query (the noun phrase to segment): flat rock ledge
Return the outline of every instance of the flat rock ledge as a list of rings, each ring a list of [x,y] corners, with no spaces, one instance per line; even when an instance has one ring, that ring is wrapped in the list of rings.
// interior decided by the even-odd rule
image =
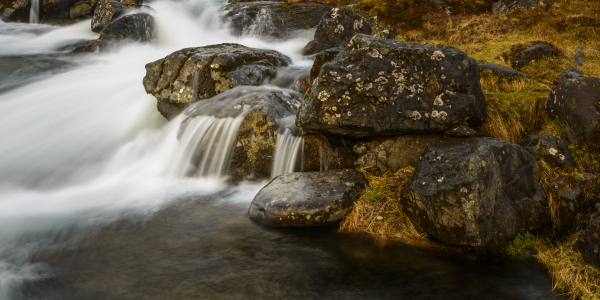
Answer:
[[[266,225],[273,226],[319,226],[339,222],[351,211],[355,200],[359,198],[366,186],[366,180],[360,173],[352,169],[344,169],[319,172],[293,173],[279,176],[275,178],[256,195],[251,204],[248,213],[251,218],[257,220]]]

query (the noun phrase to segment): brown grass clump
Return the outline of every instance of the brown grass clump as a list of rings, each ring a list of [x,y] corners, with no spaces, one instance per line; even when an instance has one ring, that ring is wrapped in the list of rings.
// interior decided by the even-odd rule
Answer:
[[[340,230],[348,232],[365,232],[382,236],[404,238],[422,238],[421,234],[416,230],[414,226],[405,214],[399,200],[400,191],[403,185],[407,183],[415,168],[409,167],[400,170],[393,174],[386,173],[381,176],[374,176],[364,173],[368,180],[368,184],[366,189],[362,196],[357,200],[351,213],[347,215],[340,225]]]
[[[573,299],[600,299],[600,270],[592,266],[585,263],[580,253],[573,249],[573,245],[577,239],[577,235],[573,235],[564,243],[551,247],[539,247],[538,254],[534,256],[548,269],[553,279],[553,287],[558,290],[563,291]]]

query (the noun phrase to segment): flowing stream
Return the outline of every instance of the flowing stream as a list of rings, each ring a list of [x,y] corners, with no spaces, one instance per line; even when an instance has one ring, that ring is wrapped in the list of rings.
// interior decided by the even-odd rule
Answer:
[[[99,37],[90,30],[90,20],[62,27],[37,24],[38,14],[32,5],[31,24],[0,23],[0,214],[0,299],[263,299],[296,298],[358,299],[371,298],[422,299],[560,299],[552,290],[550,280],[535,261],[505,261],[492,258],[469,261],[389,240],[376,240],[367,236],[340,234],[333,228],[305,229],[269,229],[248,219],[246,212],[254,196],[267,182],[227,183],[224,169],[241,117],[221,119],[200,116],[191,121],[183,135],[178,138],[181,116],[168,123],[157,111],[155,99],[145,93],[142,82],[145,72],[144,65],[182,48],[223,43],[238,43],[251,47],[277,50],[291,57],[295,72],[306,74],[313,62],[300,55],[301,48],[311,39],[312,31],[304,31],[285,41],[262,39],[255,36],[272,23],[267,12],[262,12],[259,22],[241,37],[234,37],[219,17],[222,0],[160,0],[148,3],[156,20],[157,40],[151,44],[129,44],[109,53],[73,55],[58,50],[75,42]],[[280,131],[273,172],[282,173],[297,170],[303,141],[288,128]],[[208,147],[201,156],[198,169],[189,164],[197,147]]]

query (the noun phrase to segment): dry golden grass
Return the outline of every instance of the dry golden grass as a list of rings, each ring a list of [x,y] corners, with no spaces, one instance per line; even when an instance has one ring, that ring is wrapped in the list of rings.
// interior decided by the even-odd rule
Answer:
[[[368,180],[368,185],[362,196],[357,200],[351,213],[344,219],[340,225],[340,230],[348,232],[365,232],[381,236],[407,238],[422,238],[421,234],[417,231],[412,223],[404,213],[399,200],[400,191],[402,187],[408,180],[414,171],[414,168],[409,167],[392,174],[385,174],[381,176],[374,176],[364,173]]]

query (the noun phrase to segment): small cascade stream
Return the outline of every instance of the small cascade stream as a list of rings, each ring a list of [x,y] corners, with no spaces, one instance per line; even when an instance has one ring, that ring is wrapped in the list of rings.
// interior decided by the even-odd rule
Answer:
[[[31,0],[31,6],[30,10],[29,23],[31,24],[35,24],[39,23],[39,0]]]

